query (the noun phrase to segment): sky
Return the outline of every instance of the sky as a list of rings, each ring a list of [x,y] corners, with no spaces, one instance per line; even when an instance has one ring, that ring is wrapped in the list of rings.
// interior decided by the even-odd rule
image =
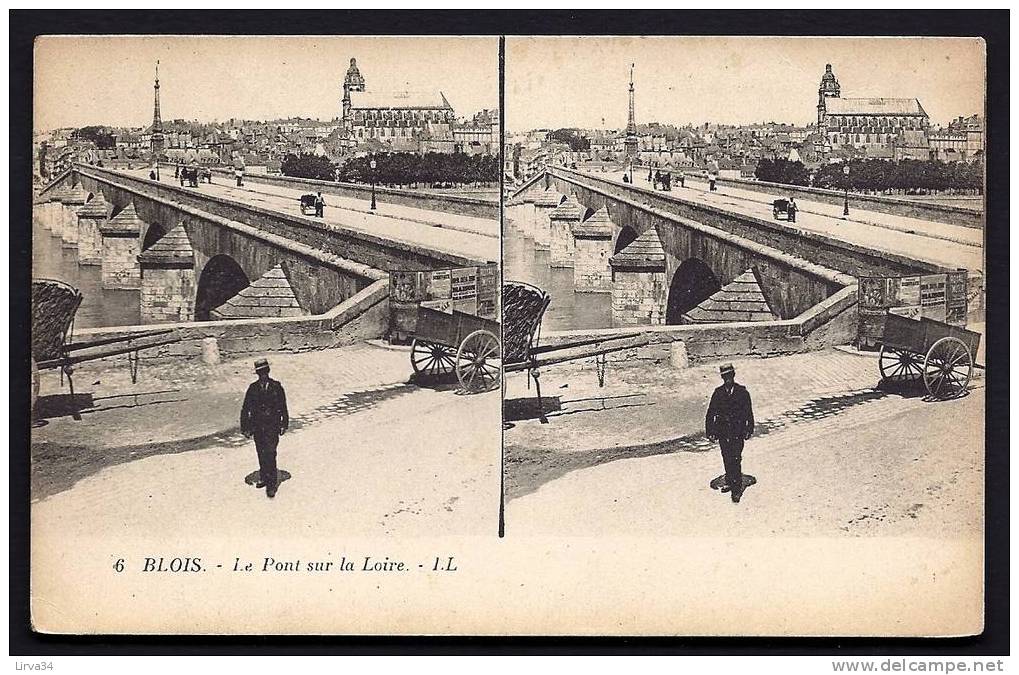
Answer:
[[[829,62],[846,98],[918,98],[934,125],[946,124],[959,115],[984,114],[985,54],[983,40],[946,38],[581,37],[508,37],[506,43],[506,129],[511,132],[564,127],[620,129],[627,125],[629,68],[634,63],[635,113],[637,124],[650,121],[683,125],[709,122],[731,124],[771,121],[803,125],[815,121],[819,82]]]
[[[493,37],[287,37],[49,36],[37,38],[35,49],[35,131],[91,125],[142,127],[152,123],[154,67],[159,59],[161,118],[209,121],[236,118],[263,120],[295,116],[330,119],[341,115],[342,82],[352,56],[356,59],[369,91],[442,91],[458,115],[471,115],[484,108],[499,107],[498,39]]]

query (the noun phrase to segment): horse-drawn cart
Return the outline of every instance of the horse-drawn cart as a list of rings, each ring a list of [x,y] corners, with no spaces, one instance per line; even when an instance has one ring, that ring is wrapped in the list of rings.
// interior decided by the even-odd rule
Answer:
[[[786,199],[777,199],[773,201],[773,218],[776,220],[785,220],[789,221],[795,219],[795,205],[790,203],[790,201]]]
[[[315,215],[316,195],[309,193],[310,194],[305,194],[300,197],[300,210],[303,215]]]
[[[955,398],[964,394],[972,377],[981,335],[966,328],[967,302],[967,270],[956,270],[940,274],[882,277],[864,277],[860,279],[860,323],[859,340],[861,347],[880,346],[879,367],[883,382],[898,385],[914,385],[922,381],[929,395],[935,399]]]

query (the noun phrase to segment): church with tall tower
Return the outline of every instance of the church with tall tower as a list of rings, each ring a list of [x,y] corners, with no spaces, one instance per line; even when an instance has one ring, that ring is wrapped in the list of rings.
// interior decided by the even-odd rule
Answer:
[[[833,72],[831,64],[827,64],[818,89],[817,122],[820,147],[815,147],[825,156],[842,151],[876,158],[903,159],[928,159],[930,154],[928,137],[930,122],[927,114],[917,98],[842,98],[840,85]]]
[[[351,58],[343,83],[342,112],[342,123],[348,147],[355,147],[368,141],[378,142],[392,151],[408,151],[417,152],[424,142],[446,139],[452,144],[452,131],[455,119],[454,110],[441,91],[406,91],[384,92],[368,89],[364,77],[359,69],[355,58]]]
[[[165,157],[165,139],[162,127],[160,108],[160,88],[158,72],[159,61],[157,60],[156,64],[154,88],[154,103],[153,120],[150,132],[150,156],[152,161],[162,161]]]
[[[629,99],[628,120],[624,144],[626,156],[629,162],[638,160],[638,152],[639,142],[635,120],[634,92],[634,83],[633,76],[634,64],[631,65],[629,88]]]

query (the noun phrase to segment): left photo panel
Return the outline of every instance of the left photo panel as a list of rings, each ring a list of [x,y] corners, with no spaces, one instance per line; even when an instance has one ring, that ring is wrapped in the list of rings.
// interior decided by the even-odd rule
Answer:
[[[40,36],[34,53],[32,255],[31,591],[33,624],[42,632],[294,631],[311,624],[216,623],[217,612],[200,603],[246,594],[245,608],[255,614],[308,591],[332,593],[332,583],[305,587],[310,562],[301,552],[317,551],[316,572],[390,563],[386,546],[345,548],[344,542],[498,537],[500,512],[501,420],[499,40],[491,37],[347,37],[81,36]],[[150,602],[190,593],[205,619],[188,625],[187,603],[176,603],[172,620]],[[416,574],[438,573],[432,550],[400,562]],[[360,632],[350,616],[312,625],[318,631]],[[117,575],[150,575],[135,586],[151,596],[143,602]],[[303,573],[283,589],[266,587],[288,571]],[[174,574],[208,581],[169,585]],[[242,587],[220,582],[250,572]]]

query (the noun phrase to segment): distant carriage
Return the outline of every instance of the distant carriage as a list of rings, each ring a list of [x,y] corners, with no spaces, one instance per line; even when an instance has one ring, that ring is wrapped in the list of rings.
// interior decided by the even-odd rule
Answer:
[[[786,199],[777,199],[773,201],[773,218],[777,220],[790,220],[790,202]]]
[[[315,215],[315,205],[317,197],[315,194],[305,194],[300,196],[300,207],[302,215]]]

